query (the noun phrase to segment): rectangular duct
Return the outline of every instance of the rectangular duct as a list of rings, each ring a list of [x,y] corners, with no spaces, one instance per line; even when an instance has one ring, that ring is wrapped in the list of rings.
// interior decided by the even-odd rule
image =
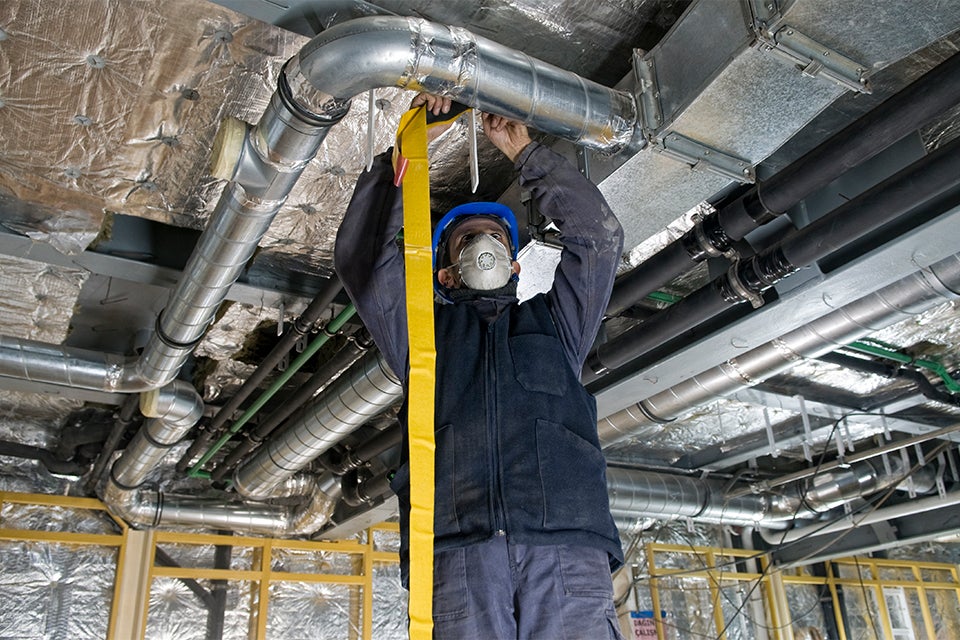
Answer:
[[[733,175],[743,173],[742,181],[751,181],[753,169],[844,93],[855,87],[869,91],[869,76],[960,28],[960,4],[925,0],[905,3],[876,0],[854,3],[831,0],[748,0],[724,2],[701,0],[690,7],[657,46],[645,53],[638,51],[634,61],[635,92],[643,111],[644,132],[651,144],[648,149],[633,156],[600,183],[600,188],[625,228],[627,248],[637,245],[707,198],[735,182]]]

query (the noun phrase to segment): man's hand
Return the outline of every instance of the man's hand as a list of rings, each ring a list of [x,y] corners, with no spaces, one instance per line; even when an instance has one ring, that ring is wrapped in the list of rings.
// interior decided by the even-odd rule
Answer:
[[[450,97],[438,96],[426,93],[420,93],[415,96],[411,102],[410,108],[413,109],[426,104],[426,109],[435,116],[450,112],[452,101]],[[428,144],[437,138],[449,129],[453,123],[452,122],[442,125],[432,126],[427,129],[427,140]]]
[[[520,122],[496,115],[484,113],[482,119],[484,133],[493,144],[509,158],[511,162],[516,162],[517,158],[523,150],[531,141],[527,127]]]

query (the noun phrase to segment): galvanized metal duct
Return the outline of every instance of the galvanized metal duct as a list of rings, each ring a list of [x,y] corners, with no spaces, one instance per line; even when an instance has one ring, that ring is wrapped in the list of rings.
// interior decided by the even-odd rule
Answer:
[[[270,496],[278,485],[308,465],[317,457],[338,443],[342,438],[392,405],[402,397],[403,389],[399,381],[389,368],[379,352],[370,352],[311,402],[303,408],[297,419],[265,444],[247,461],[237,468],[234,474],[234,486],[241,495],[251,499],[263,499]]]
[[[667,519],[688,518],[701,522],[747,526],[759,524],[772,528],[783,527],[796,519],[810,519],[860,497],[865,496],[901,482],[904,478],[904,465],[899,459],[892,459],[891,471],[887,472],[882,466],[871,461],[856,463],[847,469],[827,472],[791,486],[778,493],[753,494],[733,497],[727,495],[723,481],[615,468],[607,468],[607,480],[611,512],[620,517]]]
[[[943,260],[767,343],[598,421],[598,430],[602,446],[607,446],[628,438],[639,438],[661,429],[664,424],[695,407],[752,385],[788,369],[802,358],[814,358],[899,321],[922,312],[939,303],[960,297],[960,253]]]
[[[276,537],[306,535],[316,531],[326,524],[332,514],[339,496],[337,488],[330,485],[318,485],[312,475],[305,478],[295,478],[291,481],[299,486],[306,480],[308,489],[302,493],[304,500],[297,506],[262,504],[227,503],[185,496],[171,496],[159,491],[125,489],[114,483],[109,483],[103,499],[115,513],[130,523],[146,527],[154,527],[168,525],[193,526],[216,530],[220,529]]]

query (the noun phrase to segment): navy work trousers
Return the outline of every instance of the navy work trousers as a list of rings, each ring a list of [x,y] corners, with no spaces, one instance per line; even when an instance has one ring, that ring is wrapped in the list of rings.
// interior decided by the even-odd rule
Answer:
[[[612,584],[607,554],[599,549],[568,545],[538,546],[514,544],[504,536],[498,536],[489,541],[462,548],[438,552],[435,557],[434,594],[434,639],[440,640],[622,640],[612,600]]]

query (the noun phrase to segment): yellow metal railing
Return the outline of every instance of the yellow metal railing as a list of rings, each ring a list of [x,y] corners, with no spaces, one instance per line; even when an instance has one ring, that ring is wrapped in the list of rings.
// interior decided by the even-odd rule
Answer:
[[[794,640],[794,623],[787,596],[791,590],[808,586],[819,587],[830,594],[840,640],[861,637],[863,632],[885,638],[903,637],[895,634],[893,619],[903,613],[902,608],[894,615],[889,608],[890,597],[910,603],[909,609],[920,613],[919,620],[907,616],[914,638],[960,637],[960,576],[955,564],[866,558],[845,558],[822,563],[825,575],[812,575],[807,567],[795,567],[784,570],[769,565],[768,555],[748,550],[649,543],[645,546],[646,576],[636,587],[648,588],[658,640],[673,640],[706,634],[719,640],[726,638],[734,616],[744,615],[745,624],[763,627],[770,640]],[[710,609],[698,618],[698,629],[681,629],[663,617],[666,593],[678,598],[704,603],[703,594],[708,594]],[[736,610],[733,616],[724,616],[724,587],[743,583],[748,597],[762,604],[762,621],[745,614],[746,602],[727,602],[727,608]],[[854,623],[844,611],[843,600],[854,601],[867,618],[867,628],[851,628]],[[712,629],[707,629],[706,617],[711,618]],[[956,635],[943,636],[943,628]]]
[[[280,583],[321,583],[344,585],[358,592],[351,600],[351,623],[350,640],[357,638],[372,639],[373,569],[379,564],[399,562],[396,552],[378,550],[375,541],[375,531],[398,531],[397,524],[385,523],[367,530],[366,543],[349,540],[329,542],[286,540],[226,535],[156,531],[149,538],[149,557],[153,560],[160,545],[195,546],[226,546],[253,550],[250,569],[234,569],[160,566],[150,561],[144,590],[139,595],[145,612],[149,610],[150,586],[157,578],[245,581],[250,583],[251,612],[248,637],[257,640],[266,640],[267,618],[270,600],[270,586]],[[117,610],[120,599],[117,591],[125,572],[137,570],[124,566],[125,550],[130,531],[124,522],[111,516],[101,501],[94,499],[4,492],[0,492],[0,514],[8,514],[0,520],[0,541],[26,541],[70,545],[93,545],[118,548],[113,600],[107,638],[111,640],[116,637]],[[16,519],[9,505],[74,510],[92,510],[104,513],[117,527],[117,534],[84,533],[23,528],[24,519]],[[272,569],[272,562],[277,554],[287,551],[336,554],[345,554],[353,558],[351,574],[290,572]],[[146,635],[147,618],[144,614],[138,636],[142,638]]]

